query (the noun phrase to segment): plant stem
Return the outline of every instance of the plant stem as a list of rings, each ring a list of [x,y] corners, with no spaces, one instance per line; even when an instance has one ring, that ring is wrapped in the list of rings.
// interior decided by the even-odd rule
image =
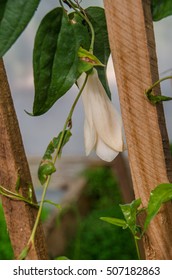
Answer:
[[[48,176],[46,183],[45,183],[41,199],[40,205],[36,219],[34,226],[32,230],[32,233],[28,242],[29,245],[31,243],[34,244],[34,240],[36,232],[40,219],[40,218],[42,211],[43,206],[45,197],[49,184],[51,177],[52,176]]]
[[[134,235],[134,240],[137,254],[139,261],[141,259],[140,254],[140,253],[138,245],[138,240]]]
[[[49,175],[44,185],[43,191],[39,208],[35,222],[32,232],[26,247],[28,248],[27,254],[32,245],[33,247],[34,245],[34,241],[36,232],[40,219],[46,194],[51,178],[51,175]],[[88,78],[88,74],[87,74],[83,84],[71,108],[64,125],[60,140],[53,160],[54,165],[56,161],[59,154],[60,153],[62,144],[66,129],[70,120],[71,120],[74,110],[79,99],[86,84]],[[23,256],[22,252],[19,257],[20,260],[22,255]],[[25,248],[24,249],[25,251]]]
[[[33,206],[38,207],[39,207],[39,205],[28,199],[17,193],[15,193],[11,191],[10,191],[7,189],[1,186],[0,187],[0,194],[1,194],[12,199],[23,201],[24,201]]]
[[[62,8],[64,9],[64,4],[63,6],[62,0],[59,0],[59,2]]]
[[[64,125],[61,137],[57,148],[56,153],[53,160],[54,165],[56,161],[58,156],[61,149],[61,147],[63,140],[66,128],[67,128],[68,124],[72,117],[73,113],[74,110],[79,99],[86,84],[88,78],[88,74],[87,74],[83,84],[73,104],[71,108],[67,118]]]
[[[164,81],[168,79],[172,79],[172,76],[167,76],[163,78],[162,78],[154,83],[154,84],[150,86],[152,87],[150,87],[146,90],[146,94],[152,91],[153,88],[163,81]]]

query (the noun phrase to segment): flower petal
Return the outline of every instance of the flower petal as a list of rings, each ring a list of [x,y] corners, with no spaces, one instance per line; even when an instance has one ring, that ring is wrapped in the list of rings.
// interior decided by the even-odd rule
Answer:
[[[86,155],[89,155],[91,151],[92,151],[95,146],[96,142],[96,132],[94,128],[92,123],[87,120],[87,118],[85,119],[84,128],[84,133],[85,149]]]
[[[117,151],[123,151],[124,147],[123,141],[122,126],[122,122],[121,118],[119,114],[112,103],[109,99],[98,77],[97,71],[94,69],[92,74],[88,77],[88,82],[87,82],[85,90],[87,90],[89,97],[89,109],[92,113],[92,119],[96,130],[98,135],[102,140],[106,144],[113,149]]]
[[[101,159],[105,161],[110,162],[117,156],[119,152],[115,151],[108,146],[99,138],[98,139],[96,147],[96,153]]]
[[[124,150],[124,146],[122,128],[122,122],[121,117],[108,97],[98,77],[97,70],[93,69],[91,74],[88,77],[88,79],[82,93],[82,97],[84,106],[85,116],[85,124],[84,129],[85,145],[87,156],[96,145],[96,152],[99,157],[108,162],[113,160],[118,154],[120,152]],[[84,72],[78,80],[78,85],[80,89],[83,85],[86,74]]]
[[[89,95],[87,91],[88,90],[84,88],[82,95],[82,97],[84,108],[85,114],[84,131],[84,135],[85,147],[86,155],[89,155],[92,150],[95,146],[97,139],[96,131],[94,127],[92,116],[92,113],[89,100]],[[81,88],[84,82],[86,75],[84,72],[79,78],[77,82],[79,87],[80,88]]]

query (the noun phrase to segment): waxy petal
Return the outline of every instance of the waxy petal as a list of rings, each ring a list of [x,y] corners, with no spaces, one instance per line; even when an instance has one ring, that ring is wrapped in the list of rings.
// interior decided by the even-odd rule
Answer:
[[[85,147],[86,155],[89,155],[90,153],[94,148],[96,144],[96,132],[94,128],[93,123],[88,121],[86,117],[84,125],[84,135]]]
[[[96,149],[96,153],[101,159],[105,161],[110,162],[120,153],[112,149],[107,145],[99,138],[97,142]]]
[[[85,115],[84,130],[84,136],[85,146],[86,156],[87,154],[88,156],[95,146],[97,138],[96,135],[95,127],[94,126],[92,114],[92,110],[90,106],[90,102],[88,97],[87,96],[87,92],[85,95],[84,93],[86,89],[85,88],[82,94],[82,98],[84,106]],[[85,79],[86,75],[84,72],[80,77],[77,82],[79,87],[82,87],[83,84]]]
[[[93,73],[88,77],[88,81],[86,87],[88,88],[86,89],[89,94],[87,94],[87,98],[89,98],[89,104],[91,113],[92,111],[92,116],[93,122],[96,128],[97,133],[104,143],[106,143],[108,146],[117,151],[123,151],[123,142],[122,127],[122,123],[121,118],[119,114],[112,103],[109,99],[98,77],[97,71],[95,69]]]
[[[99,157],[106,161],[112,161],[116,157],[118,153],[124,150],[123,136],[122,131],[122,123],[121,118],[119,114],[112,103],[109,99],[98,77],[96,69],[93,69],[92,73],[88,77],[87,82],[82,93],[83,105],[84,103],[85,119],[84,133],[86,153],[88,155],[94,147],[96,150],[96,152]],[[83,73],[78,80],[78,85],[80,89],[84,82],[86,75],[87,74]]]

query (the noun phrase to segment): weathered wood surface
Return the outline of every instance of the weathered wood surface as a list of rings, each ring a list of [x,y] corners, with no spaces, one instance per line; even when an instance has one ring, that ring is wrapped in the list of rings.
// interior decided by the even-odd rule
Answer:
[[[0,62],[0,185],[15,193],[15,188],[18,175],[19,174],[21,178],[21,187],[20,191],[23,196],[28,197],[28,183],[31,183],[31,178],[27,161],[24,150],[21,136],[16,115],[14,108],[2,59]],[[9,233],[14,252],[15,258],[17,258],[27,243],[31,234],[37,212],[36,208],[30,206],[23,202],[10,199],[4,196],[1,197],[6,220]],[[43,232],[41,225],[39,225],[35,242],[35,247],[28,253],[27,259],[48,259]]]
[[[150,191],[160,183],[172,182],[172,165],[169,147],[169,142],[165,122],[162,104],[155,106],[151,105],[147,100],[144,93],[147,88],[159,79],[155,47],[154,34],[149,0],[112,0],[104,0],[110,43],[118,86],[124,126],[128,149],[130,165],[135,194],[136,198],[141,197],[144,206],[148,205],[147,204]],[[163,207],[158,215],[152,222],[144,238],[144,244],[146,259],[172,259],[172,204],[168,203]],[[156,88],[156,93],[159,94],[159,88]]]

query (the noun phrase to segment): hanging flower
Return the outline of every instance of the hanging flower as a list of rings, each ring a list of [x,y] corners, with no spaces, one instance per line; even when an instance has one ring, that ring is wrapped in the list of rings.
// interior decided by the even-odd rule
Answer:
[[[97,70],[93,69],[91,74],[89,76],[86,84],[82,93],[82,97],[84,106],[85,116],[84,131],[84,135],[86,155],[89,155],[92,150],[95,149],[98,156],[102,159],[109,162],[113,160],[118,154],[124,150],[124,146],[122,130],[122,122],[121,117],[108,97],[98,77]],[[85,79],[86,74],[84,72],[78,80],[78,84],[79,88],[81,88]]]

